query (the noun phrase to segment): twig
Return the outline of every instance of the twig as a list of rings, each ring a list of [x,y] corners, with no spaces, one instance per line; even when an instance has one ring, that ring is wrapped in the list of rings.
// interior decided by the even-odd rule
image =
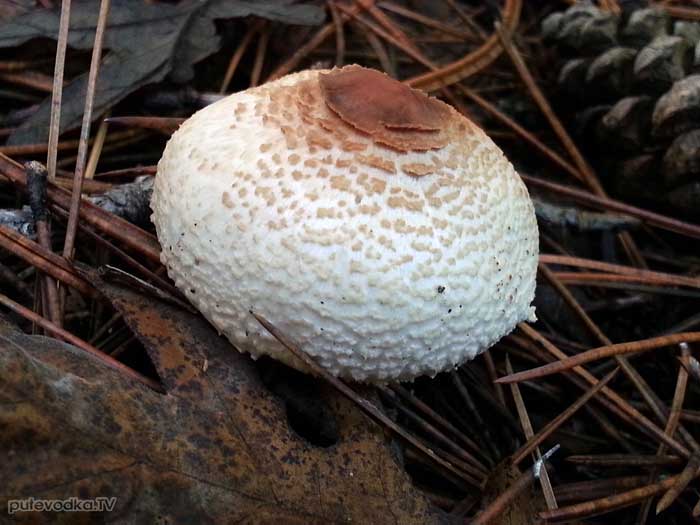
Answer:
[[[0,154],[12,156],[25,156],[40,155],[46,153],[49,148],[49,143],[37,143],[33,144],[7,145],[0,146]],[[63,140],[59,142],[55,148],[59,151],[64,151],[77,149],[81,140],[77,139],[75,140]],[[110,136],[107,142],[111,143],[123,141],[130,137],[132,137],[137,133],[133,130],[127,130],[127,131],[116,133]],[[93,139],[89,139],[89,144],[93,144]]]
[[[561,447],[557,445],[546,452],[541,459],[537,460],[530,469],[517,478],[515,482],[502,493],[485,509],[476,516],[470,523],[470,525],[485,525],[491,522],[495,518],[502,514],[512,500],[513,500],[536,480],[540,477],[541,473],[546,461]]]
[[[700,381],[700,361],[690,354],[687,359],[681,361],[681,365],[685,368],[689,375],[693,377],[696,381]]]
[[[150,166],[137,166],[130,168],[112,170],[95,174],[95,178],[135,178],[142,175],[155,175],[157,171],[157,166],[152,165]]]
[[[662,455],[641,455],[619,454],[603,454],[599,455],[575,455],[567,457],[565,461],[573,464],[610,467],[637,467],[639,468],[659,466],[677,466],[681,464],[681,458],[676,456]]]
[[[50,59],[40,59],[38,60],[4,60],[0,61],[0,71],[9,72],[20,71],[37,67],[41,67],[49,65],[51,61]]]
[[[327,4],[331,14],[333,23],[335,26],[336,48],[335,67],[342,67],[344,63],[346,50],[345,39],[344,20],[337,8],[333,0],[329,0]]]
[[[449,373],[453,385],[457,390],[477,428],[483,429],[482,440],[482,448],[485,450],[490,450],[492,454],[491,458],[498,458],[500,455],[495,442],[490,435],[488,428],[484,421],[471,396],[456,370]]]
[[[606,193],[592,168],[591,168],[551,107],[548,101],[534,79],[517,48],[510,39],[512,31],[497,23],[496,30],[504,49],[509,56],[523,82],[528,89],[529,93],[549,122],[552,128],[567,151],[582,175],[585,182],[594,193],[602,197],[607,197]],[[631,237],[627,232],[621,232],[619,236],[623,246],[633,261],[639,266],[645,267],[645,263]]]
[[[592,169],[582,155],[576,145],[551,107],[547,99],[535,81],[516,46],[512,43],[511,36],[512,32],[503,27],[500,23],[496,23],[496,30],[502,45],[531,96],[546,118],[557,136],[569,154],[588,186],[598,195],[605,196],[605,192]]]
[[[589,415],[598,423],[603,431],[630,453],[637,453],[637,450],[623,434],[618,426],[607,418],[597,407],[588,404],[583,407]],[[599,395],[596,399],[604,405],[607,404],[601,400]],[[624,416],[622,419],[625,420]]]
[[[383,1],[378,5],[383,9],[397,14],[419,23],[427,27],[438,30],[442,34],[448,34],[465,41],[476,41],[472,34],[463,31],[457,28],[416,12],[410,10],[400,5],[387,1]]]
[[[593,269],[603,272],[607,272],[625,276],[636,277],[645,282],[670,284],[689,287],[700,288],[700,278],[687,277],[685,276],[652,271],[633,267],[578,257],[549,254],[540,254],[539,259],[541,263],[571,266],[579,268]]]
[[[129,377],[157,392],[164,393],[162,386],[156,381],[146,377],[82,340],[21,305],[13,301],[4,295],[0,293],[0,304],[6,307],[61,339],[74,346],[79,348],[94,357],[103,364],[115,370],[124,376]]]
[[[104,36],[111,0],[101,0],[93,47],[92,56],[85,99],[85,104],[76,164],[69,219],[66,229],[66,235],[63,250],[63,256],[69,260],[73,259],[75,239],[77,233],[83,181],[92,116],[94,98]]]
[[[12,73],[0,73],[0,80],[10,83],[28,87],[40,91],[51,93],[53,88],[53,79],[47,75],[32,71],[24,71],[26,72]]]
[[[70,263],[60,256],[43,248],[38,244],[7,227],[0,225],[0,247],[22,259],[42,272],[90,297],[98,296],[97,291],[76,273]]]
[[[672,437],[676,432],[679,425],[682,406],[686,391],[688,375],[681,365],[678,372],[675,390],[671,408],[664,431],[668,435]],[[637,518],[637,523],[646,523],[652,502],[651,497],[641,505]],[[650,483],[659,476],[660,470],[657,465],[651,472],[647,482]],[[667,449],[666,445],[662,443],[658,446],[657,453],[658,458],[666,453]],[[681,345],[684,356],[688,353],[686,344]],[[657,504],[657,515],[659,512],[659,507]]]
[[[608,346],[612,345],[612,341],[607,337],[587,313],[568,289],[545,265],[540,263],[539,270],[545,277],[550,284],[554,287],[580,320],[586,329],[604,345]],[[651,410],[656,414],[660,421],[664,420],[659,408],[660,402],[644,380],[626,358],[621,355],[614,355],[614,359],[623,372],[633,383]]]
[[[103,265],[98,268],[98,275],[106,282],[117,282],[129,288],[135,289],[146,294],[168,303],[173,304],[192,313],[197,313],[197,310],[177,296],[160,289],[153,285],[119,268],[109,265]]]
[[[656,511],[657,514],[669,507],[685,488],[692,478],[692,473],[696,471],[700,465],[700,453],[696,448],[696,452],[691,457],[684,470],[679,477],[678,482],[667,491],[657,504]],[[688,379],[688,373],[684,367],[680,365],[674,395],[666,429],[667,433],[672,437],[679,425],[682,408],[685,397]],[[682,343],[683,358],[687,359],[689,355],[688,345]],[[658,455],[665,453],[665,448],[663,445],[659,447]]]
[[[410,403],[418,410],[431,419],[445,430],[449,432],[456,437],[476,454],[485,459],[484,454],[479,445],[454,426],[454,425],[400,385],[397,384],[390,387],[395,392],[402,398]],[[485,470],[484,464],[472,456],[474,464]]]
[[[126,263],[127,265],[146,278],[158,284],[159,287],[167,292],[172,296],[181,297],[181,292],[169,281],[165,279],[139,262],[130,255],[107,239],[99,235],[91,228],[83,224],[79,224],[80,231],[89,237],[102,247]],[[66,221],[69,214],[63,210],[55,207],[54,212]]]
[[[617,231],[637,227],[640,223],[639,219],[624,215],[615,215],[608,212],[593,212],[570,206],[565,206],[546,201],[535,196],[531,196],[537,218],[549,224],[560,227],[571,227],[580,231]]]
[[[495,379],[498,377],[494,360],[490,352],[485,352],[481,354],[484,361],[486,365],[486,369],[489,376],[490,382],[490,386],[492,386],[495,395],[498,400],[503,407],[506,407],[505,393],[502,385],[494,383]]]
[[[487,36],[480,26],[474,21],[475,15],[472,11],[472,16],[467,15],[462,9],[459,4],[457,4],[455,0],[444,0],[457,14],[464,24],[472,30],[481,40],[485,40]]]
[[[341,4],[337,4],[338,8],[358,23],[403,52],[417,62],[431,70],[435,71],[439,68],[420,50],[402,30],[380,11],[371,6],[367,9],[380,24],[379,26],[367,20],[359,14],[354,14],[346,7]],[[391,73],[396,74],[392,62],[376,39],[372,39],[369,32],[366,36],[386,69]],[[438,88],[449,102],[461,113],[467,115],[466,109],[458,98],[446,86]]]
[[[601,8],[603,9],[619,15],[621,13],[621,9],[617,1],[618,0],[600,0]]]
[[[108,127],[109,123],[104,118],[99,127],[91,148],[85,171],[85,179],[89,180],[93,179],[100,156],[102,152],[105,140],[107,136]]]
[[[258,40],[258,44],[256,50],[255,59],[251,73],[250,84],[249,82],[250,87],[254,87],[258,85],[261,77],[266,51],[271,33],[271,27],[265,23],[260,32],[260,36]]]
[[[381,40],[373,33],[367,30],[364,35],[378,59],[382,69],[388,74],[394,78],[397,76],[397,72]]]
[[[579,518],[592,516],[609,512],[635,504],[645,499],[668,489],[677,483],[679,475],[675,475],[664,479],[655,483],[617,494],[586,502],[564,507],[554,510],[545,511],[540,513],[540,518],[544,520],[553,521],[557,521],[574,520]],[[696,478],[700,473],[700,468],[693,474]]]
[[[606,386],[600,391],[609,403],[603,404],[620,417],[646,434],[655,437],[660,441],[665,443],[676,452],[684,457],[689,457],[690,451],[680,443],[666,435],[662,430],[610,388]],[[539,343],[552,355],[560,360],[564,360],[568,356],[526,323],[519,323],[518,328],[534,341]],[[580,366],[575,366],[571,370],[590,384],[595,385],[599,381],[592,374]]]
[[[684,286],[674,279],[657,278],[648,276],[634,275],[625,275],[605,273],[589,272],[552,272],[563,284],[594,286],[610,283],[622,284],[625,283],[635,283],[643,285],[670,286]]]
[[[120,117],[110,117],[104,119],[104,123],[114,123],[119,125],[147,129],[152,129],[168,136],[172,135],[186,119],[182,118],[166,117],[148,117],[126,116]]]
[[[27,183],[30,203],[37,233],[38,244],[48,252],[52,252],[51,234],[46,203],[46,195],[47,173],[46,168],[38,162],[34,161],[24,164],[27,175]],[[51,276],[44,274],[42,284],[47,301],[46,308],[50,320],[58,326],[62,327],[62,316],[57,285]]]
[[[401,40],[397,39],[389,33],[350,8],[342,4],[335,5],[346,15],[356,21],[362,26],[366,27],[374,33],[402,51],[411,58],[428,69],[435,69],[435,66],[414,46],[407,45]]]
[[[492,64],[501,54],[503,50],[497,35],[493,34],[477,49],[469,53],[462,58],[456,61],[424,74],[409,79],[405,82],[410,86],[428,91],[435,91],[443,87],[449,86],[476,74]],[[515,30],[519,22],[522,5],[522,0],[506,0],[501,13],[502,24],[511,31]]]
[[[61,4],[61,12],[55,62],[52,94],[51,109],[47,155],[47,169],[49,180],[53,180],[56,174],[57,146],[60,133],[60,120],[65,60],[70,22],[71,0],[64,0]]]
[[[617,367],[591,388],[564,411],[551,421],[536,434],[529,439],[520,449],[513,454],[512,463],[517,464],[524,460],[531,452],[554,432],[566,421],[571,417],[594,396],[613,379],[620,369]]]
[[[428,422],[418,414],[403,405],[393,391],[384,386],[377,386],[378,391],[409,419],[413,421],[416,425],[448,449],[459,458],[461,459],[463,464],[461,468],[476,478],[481,478],[482,480],[488,476],[488,471],[470,454],[443,433]]]
[[[267,81],[275,80],[287,74],[297,67],[301,61],[325,41],[328,37],[334,33],[336,26],[334,22],[330,22],[324,26],[312,37],[289,57],[288,59],[281,64],[268,76]],[[364,8],[359,2],[355,2],[349,10],[353,13],[358,13]],[[347,14],[340,14],[344,21],[348,20]]]
[[[494,117],[499,120],[520,136],[531,144],[557,165],[575,178],[582,179],[580,172],[566,160],[544,143],[532,133],[521,126],[511,118],[488,101],[472,90],[460,84],[459,87],[462,93]]]
[[[221,84],[219,92],[221,94],[225,93],[233,77],[244,54],[256,33],[259,31],[263,24],[263,20],[258,20],[248,28],[246,32],[231,58],[227,69]]]
[[[575,502],[579,502],[601,497],[627,490],[638,488],[646,482],[645,476],[625,476],[605,479],[595,479],[588,481],[568,483],[556,486],[556,494],[559,502],[569,504]]]
[[[696,7],[670,6],[664,6],[665,11],[673,18],[679,18],[683,19],[696,21],[700,21],[700,9]]]
[[[680,343],[700,342],[700,332],[689,332],[685,333],[675,334],[641,340],[609,345],[592,349],[588,351],[533,369],[502,377],[497,380],[498,383],[509,383],[537,379],[553,374],[562,372],[587,363],[608,357],[652,350]]]
[[[398,25],[393,23],[391,19],[380,9],[373,2],[365,8],[371,16],[395,39],[400,42],[405,46],[412,49],[420,54],[420,51],[413,41],[412,41]]]
[[[588,192],[521,173],[521,177],[526,183],[573,198],[580,202],[602,209],[619,212],[639,219],[650,225],[700,240],[700,225],[682,221],[640,208],[606,197],[601,197]]]
[[[111,190],[115,187],[112,183],[93,180],[85,179],[83,186],[83,194],[88,195],[98,193],[103,193]],[[62,188],[68,189],[72,189],[72,173],[70,178],[65,177],[58,171],[57,176],[54,180],[55,185]]]
[[[136,226],[84,200],[80,208],[80,219],[138,252],[142,256],[154,262],[159,262],[160,247],[155,237]],[[20,165],[0,153],[0,172],[17,185],[26,188],[26,176]],[[49,182],[47,190],[48,201],[65,210],[70,209],[71,197],[70,193]]]
[[[535,436],[531,421],[518,384],[515,383],[510,385],[511,393],[515,403],[525,437],[530,440]],[[540,482],[545,500],[549,509],[553,509],[558,508],[558,506],[547,470],[545,465],[540,478]],[[534,450],[534,457],[537,462],[542,459],[542,455],[538,445]],[[513,371],[508,354],[506,354],[506,369],[508,373],[513,373]]]

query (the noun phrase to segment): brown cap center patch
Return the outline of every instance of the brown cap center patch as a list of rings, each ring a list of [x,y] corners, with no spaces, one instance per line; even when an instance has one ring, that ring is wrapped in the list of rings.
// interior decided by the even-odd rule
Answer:
[[[346,123],[358,130],[370,135],[374,141],[401,151],[422,151],[441,148],[446,145],[448,140],[445,132],[450,116],[449,107],[441,102],[407,86],[383,73],[356,65],[352,65],[320,75],[319,81],[324,99],[329,108]]]

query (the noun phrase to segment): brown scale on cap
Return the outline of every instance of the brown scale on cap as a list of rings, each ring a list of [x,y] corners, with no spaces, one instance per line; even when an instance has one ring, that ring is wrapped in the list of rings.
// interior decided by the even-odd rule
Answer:
[[[485,139],[484,133],[451,107],[438,100],[410,88],[380,72],[354,65],[309,76],[287,85],[263,86],[254,89],[261,95],[259,101],[254,104],[255,114],[265,125],[281,130],[288,151],[299,153],[304,159],[304,165],[309,162],[345,169],[344,177],[354,177],[366,167],[377,169],[392,175],[402,173],[412,177],[439,175],[448,170],[454,171]],[[274,166],[281,166],[282,158],[275,154],[272,159]],[[272,148],[272,144],[263,144],[264,149]]]
[[[441,102],[409,87],[381,72],[354,65],[331,71],[318,77],[324,100],[328,107],[346,123],[358,130],[371,136],[374,141],[400,151],[423,151],[442,148],[447,144],[446,122],[450,117],[450,108]]]

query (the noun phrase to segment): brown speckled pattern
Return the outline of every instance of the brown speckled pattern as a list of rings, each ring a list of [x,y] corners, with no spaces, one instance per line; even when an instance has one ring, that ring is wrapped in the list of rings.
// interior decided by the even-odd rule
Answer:
[[[293,365],[288,353],[249,314],[250,309],[264,316],[334,374],[363,381],[405,379],[449,369],[484,351],[521,321],[535,318],[530,304],[534,295],[539,232],[526,188],[498,147],[478,128],[450,108],[441,133],[450,138],[443,148],[403,153],[386,147],[341,121],[324,103],[318,80],[319,71],[305,71],[226,98],[196,113],[172,136],[159,163],[152,206],[164,264],[180,289],[238,349],[255,355],[268,354]]]

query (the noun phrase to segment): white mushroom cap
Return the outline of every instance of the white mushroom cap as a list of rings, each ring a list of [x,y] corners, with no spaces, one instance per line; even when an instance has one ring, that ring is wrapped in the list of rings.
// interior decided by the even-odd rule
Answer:
[[[538,233],[533,207],[524,184],[498,147],[474,124],[447,105],[369,68],[349,66],[331,71],[304,71],[230,96],[197,112],[172,136],[159,163],[152,202],[153,218],[162,247],[161,259],[176,284],[211,323],[241,351],[270,356],[303,370],[302,366],[248,312],[261,314],[334,375],[364,381],[404,380],[449,369],[475,357],[524,320],[534,320],[533,301],[538,250]]]

